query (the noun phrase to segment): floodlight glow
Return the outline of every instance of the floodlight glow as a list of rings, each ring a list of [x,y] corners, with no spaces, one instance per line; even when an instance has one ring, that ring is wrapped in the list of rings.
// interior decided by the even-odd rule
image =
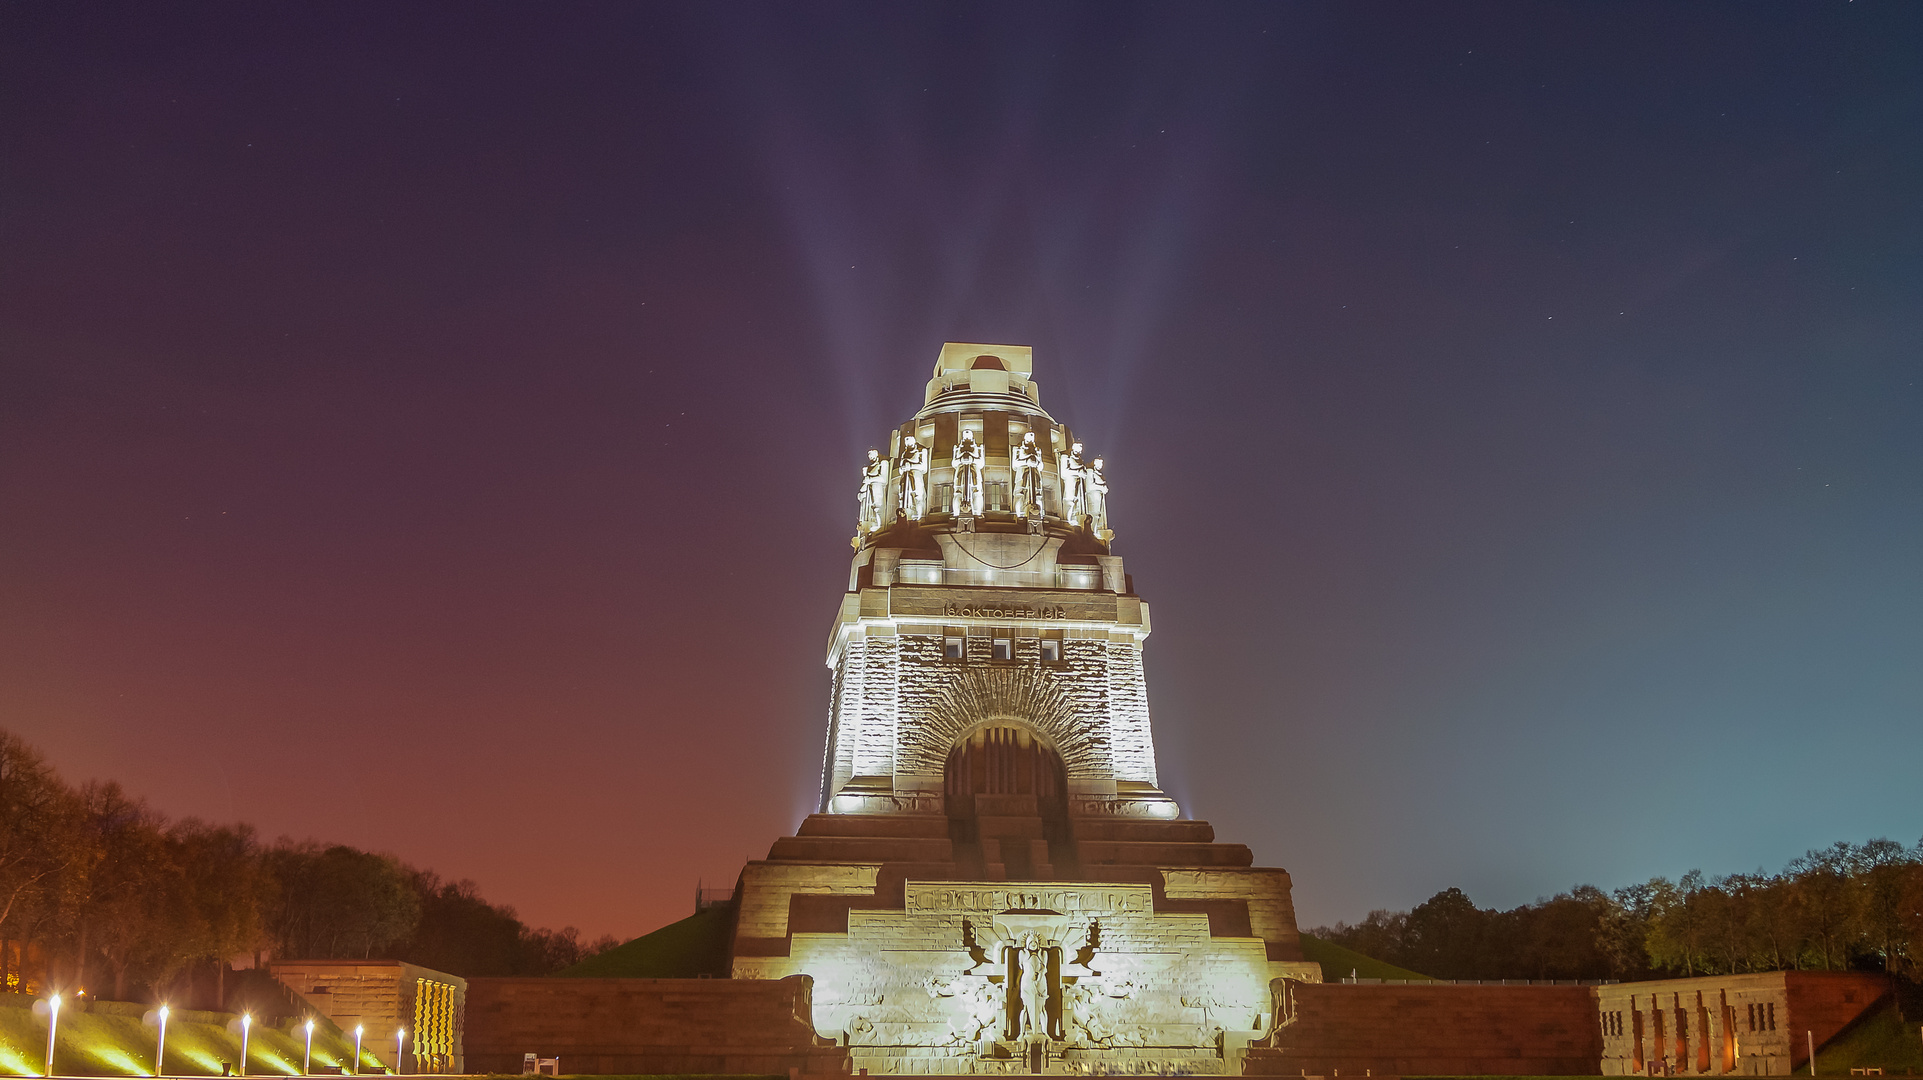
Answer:
[[[49,1034],[44,1075],[51,1077],[53,1073],[53,1068],[57,1029],[58,1015],[61,1002],[61,996],[53,993],[48,999],[49,1015]]]
[[[302,1071],[302,1075],[307,1075],[311,1072],[312,1041],[315,1024],[314,1020],[310,1018],[305,1023],[305,1047]]]
[[[166,1004],[162,1004],[157,1010],[158,1028],[158,1037],[155,1064],[155,1077],[164,1076],[164,1053],[166,1037],[166,1028],[170,1010]]]

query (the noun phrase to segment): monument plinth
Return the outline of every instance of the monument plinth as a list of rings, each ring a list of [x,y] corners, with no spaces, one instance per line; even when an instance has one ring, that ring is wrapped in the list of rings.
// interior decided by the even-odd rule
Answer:
[[[1223,843],[1159,789],[1142,659],[1151,617],[1112,545],[1103,462],[1042,408],[1027,346],[944,344],[921,410],[869,453],[859,477],[855,556],[826,657],[834,677],[819,811],[742,872],[732,966],[736,978],[812,977],[815,1026],[849,1045],[856,1068],[876,1073],[1150,1072],[1239,1073],[1239,1049],[1272,1028],[1271,979],[1320,980],[1301,952],[1285,870],[1254,867],[1247,847]]]

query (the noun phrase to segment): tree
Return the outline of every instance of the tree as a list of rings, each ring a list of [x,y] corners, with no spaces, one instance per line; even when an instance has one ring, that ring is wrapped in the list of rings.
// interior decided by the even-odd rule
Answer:
[[[1798,911],[1802,918],[1806,945],[1814,950],[1825,971],[1843,966],[1853,934],[1857,903],[1852,878],[1856,865],[1855,851],[1845,842],[1839,842],[1829,848],[1812,850],[1792,862],[1788,868]]]
[[[1855,860],[1858,889],[1856,919],[1858,935],[1870,952],[1880,959],[1884,970],[1893,973],[1903,971],[1912,957],[1906,947],[1908,943],[1903,923],[1902,900],[1910,878],[1918,868],[1916,855],[1889,839],[1873,839],[1857,848]]]
[[[81,855],[80,818],[77,798],[46,765],[40,753],[11,732],[0,730],[0,938],[30,936],[17,930],[21,922],[43,922],[59,905],[58,876],[78,864]],[[39,911],[22,911],[37,906]]]
[[[363,852],[340,844],[324,848],[312,842],[298,844],[284,840],[269,851],[263,865],[275,878],[267,923],[279,957],[312,959],[366,957],[414,933],[420,914],[420,902],[407,869],[394,857]]]
[[[266,943],[263,910],[267,902],[267,879],[257,838],[251,825],[216,826],[189,818],[173,826],[168,835],[184,874],[183,901],[187,909],[191,929],[181,943],[180,958],[184,963],[214,961],[217,967],[216,1002],[225,1008],[225,960],[237,954],[262,948]]]
[[[78,953],[83,966],[90,950],[97,950],[114,972],[114,999],[126,1000],[130,978],[146,981],[169,974],[178,967],[182,942],[191,932],[182,898],[185,883],[162,831],[162,819],[141,801],[128,797],[117,783],[89,783],[82,791],[86,868],[84,890],[78,913]]]

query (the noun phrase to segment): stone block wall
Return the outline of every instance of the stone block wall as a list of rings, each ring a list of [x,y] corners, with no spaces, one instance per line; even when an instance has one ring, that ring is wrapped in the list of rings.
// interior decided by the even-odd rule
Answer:
[[[1887,978],[1879,974],[1781,971],[1605,985],[1597,988],[1604,1048],[1600,1071],[1606,1075],[1662,1074],[1781,1076],[1807,1066],[1809,1043],[1821,1047],[1891,991]]]
[[[327,1018],[350,1036],[357,1025],[365,1027],[364,1049],[398,1072],[457,1073],[465,1071],[463,1055],[466,979],[398,960],[289,960],[270,963],[269,972],[317,1013]],[[395,1029],[407,1028],[400,1060],[396,1061]]]
[[[466,1063],[471,1072],[520,1073],[524,1053],[560,1058],[561,1071],[572,1074],[785,1074],[794,1069],[807,1076],[845,1072],[846,1051],[817,1036],[812,1021],[811,983],[805,976],[774,981],[640,979],[479,978],[469,983]]]
[[[1581,986],[1521,986],[1438,984],[1380,985],[1313,984],[1284,980],[1277,992],[1281,1026],[1247,1051],[1247,1074],[1331,1076],[1339,1072],[1355,1075],[1594,1075],[1602,1050],[1593,989]]]

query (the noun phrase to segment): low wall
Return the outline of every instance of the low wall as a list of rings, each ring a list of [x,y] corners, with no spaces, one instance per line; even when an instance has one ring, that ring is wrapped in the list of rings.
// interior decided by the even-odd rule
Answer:
[[[1269,1037],[1251,1046],[1244,1064],[1249,1074],[1331,1076],[1339,1072],[1351,1075],[1595,1075],[1602,1048],[1593,988],[1581,986],[1422,985],[1351,985],[1278,980],[1277,1007],[1283,1022]]]
[[[467,981],[465,1064],[470,1073],[520,1073],[525,1053],[560,1058],[561,1071],[572,1074],[786,1074],[795,1069],[804,1074],[842,1073],[847,1051],[816,1035],[812,1020],[811,979],[797,976],[775,981],[708,979],[478,978]]]

